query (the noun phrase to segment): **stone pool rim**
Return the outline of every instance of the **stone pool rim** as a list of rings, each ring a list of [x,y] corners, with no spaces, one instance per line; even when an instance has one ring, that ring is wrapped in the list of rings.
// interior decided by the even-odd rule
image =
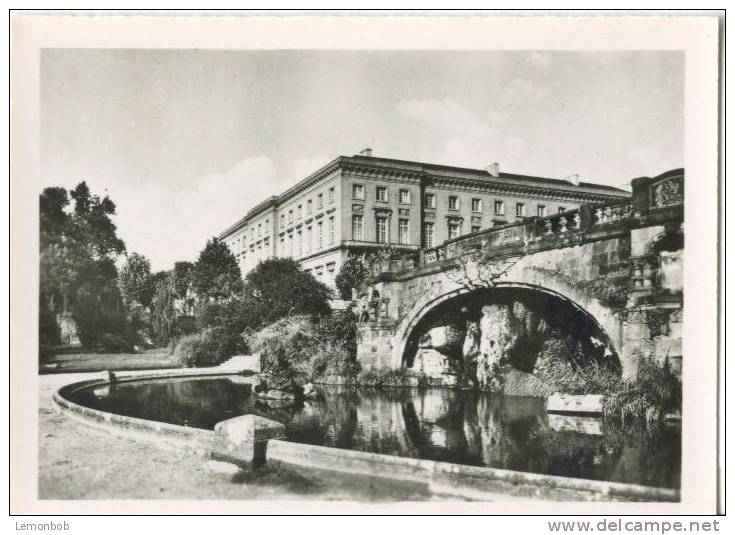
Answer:
[[[308,444],[273,439],[273,455],[266,454],[267,459],[310,468],[367,474],[366,469],[355,469],[354,462],[370,466],[369,475],[395,480],[427,483],[446,493],[461,497],[475,497],[482,499],[487,482],[506,482],[527,488],[535,485],[540,490],[546,489],[588,495],[595,501],[627,500],[631,501],[680,502],[680,490],[635,484],[542,474],[489,467],[481,467]],[[54,392],[53,401],[61,412],[84,423],[116,434],[153,442],[165,448],[186,449],[207,456],[211,455],[215,431],[122,415],[91,408],[72,401],[66,397],[82,389],[105,387],[113,384],[108,378],[100,376],[63,385]],[[234,371],[200,369],[195,371],[173,370],[151,371],[141,374],[115,375],[114,384],[165,380],[247,376],[258,375],[250,370]],[[332,462],[321,464],[308,458],[315,453],[328,457]],[[446,484],[447,474],[453,475],[451,484]],[[437,477],[442,478],[442,484],[437,487]],[[467,476],[468,481],[462,481],[462,476]],[[509,498],[515,495],[508,491]]]

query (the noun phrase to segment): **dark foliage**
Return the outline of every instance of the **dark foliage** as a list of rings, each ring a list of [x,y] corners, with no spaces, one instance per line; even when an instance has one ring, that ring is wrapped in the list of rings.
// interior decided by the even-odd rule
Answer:
[[[191,287],[200,299],[212,299],[217,300],[227,298],[239,293],[242,287],[241,273],[236,259],[232,254],[226,244],[213,237],[200,253],[197,261],[191,270]]]
[[[355,256],[350,256],[342,266],[335,279],[335,283],[342,299],[347,300],[352,299],[352,289],[359,289],[369,277],[369,271],[360,258]]]

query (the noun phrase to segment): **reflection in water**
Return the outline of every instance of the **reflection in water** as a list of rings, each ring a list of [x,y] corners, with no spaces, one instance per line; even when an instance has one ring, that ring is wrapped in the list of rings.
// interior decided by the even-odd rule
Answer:
[[[219,421],[243,414],[256,414],[283,422],[286,426],[288,440],[363,451],[530,472],[676,488],[680,485],[681,428],[667,426],[647,433],[611,428],[597,421],[566,419],[546,414],[542,399],[506,397],[471,391],[399,389],[374,390],[340,386],[318,387],[318,399],[290,406],[276,405],[259,400],[251,394],[250,383],[234,378],[189,378],[118,384],[108,388],[86,389],[74,394],[72,401],[105,411],[147,419],[210,429]]]

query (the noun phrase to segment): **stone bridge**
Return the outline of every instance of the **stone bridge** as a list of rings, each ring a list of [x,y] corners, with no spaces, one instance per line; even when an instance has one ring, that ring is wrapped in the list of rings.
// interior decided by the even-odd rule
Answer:
[[[652,178],[644,177],[633,180],[631,200],[602,205],[584,205],[576,210],[489,229],[447,241],[435,248],[422,250],[417,258],[385,256],[374,261],[370,301],[359,327],[358,359],[363,368],[399,368],[407,365],[416,349],[417,328],[443,305],[497,293],[544,296],[550,310],[567,307],[571,316],[585,317],[596,330],[596,335],[619,359],[624,377],[635,377],[639,358],[650,355],[662,361],[667,356],[673,369],[680,373],[683,298],[682,279],[684,169],[676,169]]]

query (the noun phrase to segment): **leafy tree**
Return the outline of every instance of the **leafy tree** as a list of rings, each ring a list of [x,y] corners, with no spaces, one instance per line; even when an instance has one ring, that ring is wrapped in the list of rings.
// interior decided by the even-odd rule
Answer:
[[[176,310],[175,305],[176,295],[173,276],[168,276],[158,284],[152,302],[153,323],[157,341],[162,345],[167,345],[172,336],[176,320]]]
[[[245,280],[245,295],[249,299],[251,307],[257,311],[256,315],[261,327],[288,315],[301,315],[322,316],[330,313],[329,300],[332,296],[332,292],[327,286],[316,280],[311,274],[301,270],[298,263],[291,259],[281,258],[274,258],[260,262],[255,269],[248,273]]]
[[[183,299],[187,298],[191,287],[192,279],[192,272],[194,267],[193,263],[186,261],[175,262],[173,271],[174,283],[174,287],[178,298]]]
[[[359,289],[369,277],[369,271],[360,258],[356,256],[350,256],[342,266],[335,279],[335,284],[339,292],[342,299],[347,300],[352,299],[352,289]]]
[[[49,330],[49,318],[61,311],[70,310],[77,323],[80,338],[85,345],[94,345],[104,332],[122,331],[125,327],[118,322],[124,319],[114,263],[117,257],[125,251],[125,244],[117,235],[115,225],[111,218],[115,213],[115,204],[106,196],[101,198],[91,193],[86,183],[81,181],[71,192],[59,187],[46,188],[40,196],[40,287],[42,296],[40,303],[46,308],[39,313],[39,325],[41,330]],[[42,332],[41,340],[54,338]]]
[[[151,274],[146,278],[140,294],[140,303],[152,312],[152,309],[154,297],[159,286],[167,281],[170,276],[170,272],[163,270],[165,271],[159,271]]]
[[[142,296],[148,290],[149,278],[151,274],[150,261],[143,255],[134,252],[128,257],[126,262],[121,269],[118,276],[118,283],[122,299],[127,307],[134,303],[142,304]]]
[[[229,297],[239,292],[242,287],[241,273],[236,259],[227,246],[216,238],[208,241],[204,249],[200,252],[199,257],[192,270],[191,279],[191,287],[200,299],[221,299]]]

